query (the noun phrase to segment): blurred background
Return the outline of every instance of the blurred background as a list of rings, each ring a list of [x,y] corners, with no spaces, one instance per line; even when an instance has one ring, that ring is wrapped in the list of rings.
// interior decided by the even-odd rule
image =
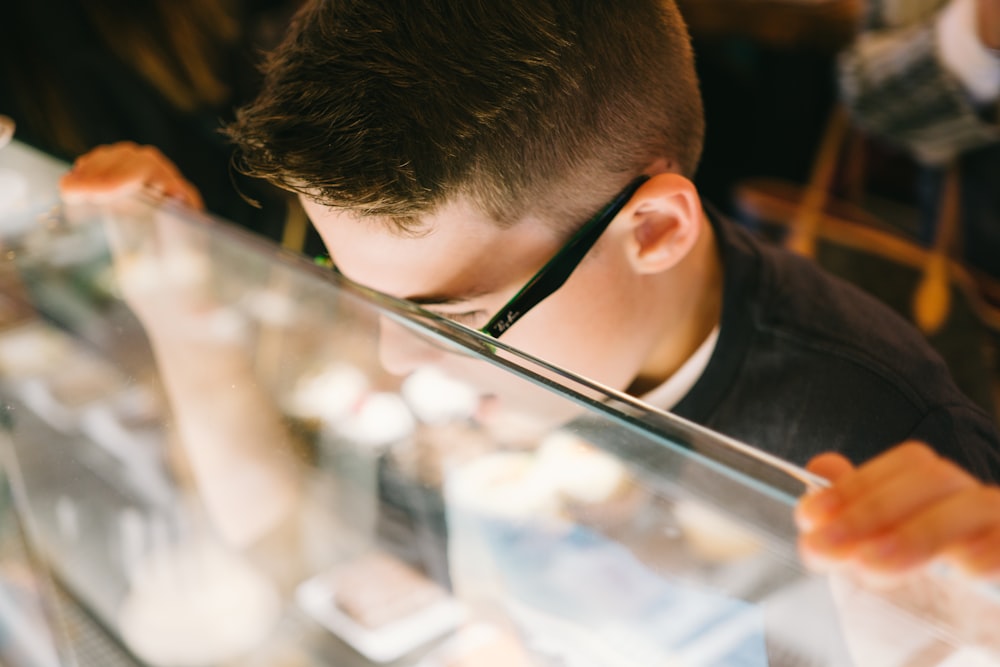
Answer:
[[[987,38],[998,34],[996,13],[987,0],[832,0],[817,2],[761,0],[680,0],[694,40],[707,117],[706,148],[697,181],[706,198],[734,218],[875,294],[920,328],[946,360],[963,390],[995,416],[1000,412],[1000,375],[997,350],[1000,325],[1000,200],[993,185],[1000,176],[1000,127],[996,103],[1000,85],[1000,56]]]
[[[777,243],[785,244],[876,295],[920,327],[950,365],[962,389],[994,416],[1000,413],[1000,204],[992,186],[1000,172],[1000,134],[997,117],[1000,59],[986,47],[999,19],[981,11],[987,0],[678,0],[693,36],[707,117],[707,141],[697,183],[707,202]],[[312,255],[323,251],[296,204],[283,193],[234,173],[230,166],[230,148],[218,130],[258,86],[254,62],[279,39],[298,2],[291,0],[8,0],[0,26],[0,112],[16,119],[18,139],[69,162],[98,144],[127,140],[158,146],[201,189],[210,210],[272,240]],[[964,47],[981,37],[980,50]]]
[[[202,192],[209,210],[268,237],[280,239],[286,215],[286,197],[256,181],[241,177],[229,167],[231,151],[218,129],[232,118],[233,110],[253,97],[259,81],[255,67],[260,52],[278,41],[297,3],[278,0],[15,0],[5,3],[0,28],[0,112],[16,120],[18,139],[69,162],[97,145],[126,140],[158,146]]]

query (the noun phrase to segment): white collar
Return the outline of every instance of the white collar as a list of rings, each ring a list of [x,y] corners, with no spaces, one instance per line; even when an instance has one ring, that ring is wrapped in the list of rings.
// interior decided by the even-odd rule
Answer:
[[[720,329],[718,324],[710,333],[693,354],[685,361],[683,365],[662,384],[640,397],[642,401],[654,407],[665,410],[669,410],[676,406],[698,381],[703,373],[715,349]]]

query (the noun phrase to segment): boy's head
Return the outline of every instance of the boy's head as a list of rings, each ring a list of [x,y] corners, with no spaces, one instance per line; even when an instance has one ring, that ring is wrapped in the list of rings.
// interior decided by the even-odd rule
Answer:
[[[654,272],[677,264],[699,236],[667,221],[644,230],[639,216],[700,218],[700,208],[689,180],[699,160],[703,133],[702,109],[687,32],[672,0],[449,0],[310,0],[299,12],[284,43],[266,60],[263,91],[228,130],[240,148],[242,168],[299,194],[339,268],[350,278],[397,296],[416,299],[478,327],[582,225],[639,173],[654,174],[632,200],[658,195],[663,200],[647,209],[631,204],[606,233],[632,254],[607,252],[615,243],[603,237],[591,254],[607,256],[602,264],[589,256],[558,295],[565,308],[545,307],[549,316],[531,314],[511,331],[510,342],[540,356],[620,387],[632,380],[651,344],[651,332],[618,373],[575,362],[594,356],[595,348],[564,357],[520,334],[529,319],[567,326],[607,344],[629,345],[631,334],[625,327],[651,328],[638,316],[651,305],[640,298]],[[643,244],[670,236],[672,259],[641,267],[655,253]],[[560,338],[559,328],[548,328],[548,337]],[[590,283],[576,276],[590,272]]]
[[[566,211],[588,204],[592,185],[607,196],[657,158],[668,158],[677,172],[691,177],[700,155],[703,130],[702,110],[688,38],[672,0],[595,1],[564,0],[446,1],[314,0],[301,9],[283,43],[267,60],[262,93],[231,128],[248,170],[323,203],[382,218],[402,226],[419,226],[419,217],[461,193],[505,226],[532,211],[575,224],[587,210]]]

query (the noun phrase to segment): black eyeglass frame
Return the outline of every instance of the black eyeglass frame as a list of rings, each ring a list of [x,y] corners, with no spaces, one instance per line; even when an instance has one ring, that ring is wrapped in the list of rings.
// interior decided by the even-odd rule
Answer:
[[[578,266],[612,221],[638,190],[651,177],[642,175],[633,180],[592,218],[585,223],[570,239],[479,331],[497,339],[524,315],[560,288]]]

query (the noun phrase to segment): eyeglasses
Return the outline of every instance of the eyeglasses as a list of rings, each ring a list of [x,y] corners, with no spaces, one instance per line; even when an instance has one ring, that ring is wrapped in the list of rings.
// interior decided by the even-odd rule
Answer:
[[[559,251],[532,277],[520,291],[501,308],[480,331],[497,339],[525,314],[560,288],[567,280],[612,221],[649,176],[643,175],[633,180],[609,203],[591,219],[587,221]]]

